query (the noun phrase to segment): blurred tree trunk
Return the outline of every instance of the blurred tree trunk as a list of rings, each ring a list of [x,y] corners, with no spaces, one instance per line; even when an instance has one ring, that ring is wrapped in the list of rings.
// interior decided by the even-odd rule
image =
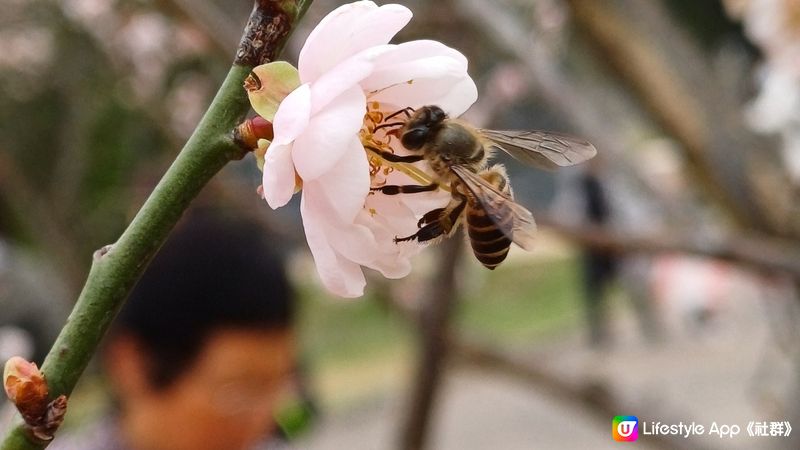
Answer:
[[[451,314],[458,300],[456,273],[462,251],[463,241],[458,235],[445,240],[440,246],[438,270],[430,281],[425,298],[421,304],[418,323],[420,332],[420,339],[418,349],[419,355],[410,400],[400,438],[400,448],[404,450],[421,450],[429,447],[430,422],[443,379],[446,360],[448,355],[447,338]]]
[[[566,0],[578,28],[586,37],[585,41],[594,48],[607,66],[635,95],[640,103],[666,132],[680,143],[690,163],[693,177],[729,215],[738,225],[778,234],[785,234],[788,224],[776,222],[775,218],[786,215],[772,209],[775,205],[765,201],[755,189],[758,164],[770,161],[773,149],[747,129],[741,117],[741,101],[722,87],[718,75],[704,62],[706,58],[691,40],[683,38],[685,33],[671,22],[669,13],[657,2],[633,2],[624,12],[616,3],[606,0]],[[676,59],[677,54],[684,60]]]

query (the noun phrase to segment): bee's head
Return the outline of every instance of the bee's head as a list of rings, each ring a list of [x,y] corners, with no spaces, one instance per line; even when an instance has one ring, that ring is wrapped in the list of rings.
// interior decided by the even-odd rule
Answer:
[[[446,113],[438,106],[424,106],[414,112],[403,128],[401,135],[401,141],[404,147],[412,150],[421,148],[441,126],[444,121],[447,117]]]

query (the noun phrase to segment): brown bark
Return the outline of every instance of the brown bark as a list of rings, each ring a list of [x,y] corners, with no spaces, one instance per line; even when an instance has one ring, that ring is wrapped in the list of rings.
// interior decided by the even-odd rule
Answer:
[[[430,294],[422,306],[418,323],[420,331],[419,357],[410,402],[400,440],[400,448],[406,450],[420,450],[429,447],[430,418],[433,413],[443,378],[446,359],[448,355],[447,338],[450,317],[458,297],[456,282],[457,267],[464,241],[457,237],[445,240],[441,245],[439,269],[430,282],[429,290]]]

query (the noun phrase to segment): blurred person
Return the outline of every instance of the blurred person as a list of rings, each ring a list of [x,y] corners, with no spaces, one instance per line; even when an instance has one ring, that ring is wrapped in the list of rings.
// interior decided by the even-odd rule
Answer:
[[[109,418],[85,428],[78,435],[57,437],[50,448],[92,450],[238,450],[267,449],[281,446],[275,419],[278,406],[290,383],[296,363],[293,328],[293,293],[285,274],[283,261],[264,240],[264,229],[246,222],[196,212],[177,228],[147,269],[112,327],[103,349],[103,362],[116,402],[115,413]]]
[[[607,344],[610,338],[606,316],[608,307],[607,292],[616,277],[618,263],[616,255],[611,250],[586,247],[583,254],[583,265],[585,296],[590,345],[595,346],[601,346]],[[599,158],[589,161],[580,181],[580,187],[585,200],[585,219],[589,224],[599,227],[605,227],[609,224],[611,217],[611,210],[603,180],[601,178],[602,163]]]
[[[576,170],[559,172],[557,194],[550,212],[560,222],[576,227],[587,224],[602,228],[623,240],[628,236],[651,236],[662,232],[673,209],[671,205],[663,206],[678,200],[660,198],[657,203],[649,197],[651,191],[639,188],[637,182],[621,173],[618,168],[601,154]],[[594,346],[602,346],[610,343],[612,335],[610,327],[614,317],[607,311],[610,306],[608,296],[613,285],[617,285],[632,306],[642,335],[648,343],[659,343],[664,337],[663,325],[657,314],[657,305],[652,290],[652,273],[653,259],[651,254],[637,251],[615,253],[608,250],[586,247],[581,252],[581,269],[583,277],[584,301],[589,343]],[[648,170],[642,179],[646,181],[657,180],[658,188],[676,190],[680,187],[675,180],[666,179],[666,175],[659,177],[653,171],[658,167],[660,172],[671,171],[664,165],[675,166],[662,158],[652,159],[651,154],[662,155],[665,148],[661,146],[650,153],[642,168]],[[673,192],[665,192],[670,198]]]

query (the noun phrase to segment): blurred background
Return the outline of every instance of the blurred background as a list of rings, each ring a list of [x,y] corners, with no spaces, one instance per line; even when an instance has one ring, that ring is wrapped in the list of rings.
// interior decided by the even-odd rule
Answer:
[[[537,249],[530,254],[513,247],[508,261],[492,272],[483,269],[456,238],[418,256],[411,276],[399,281],[371,277],[364,299],[332,299],[320,286],[302,233],[298,204],[273,212],[254,193],[261,177],[252,157],[228,166],[195,202],[258,221],[288,259],[290,276],[298,292],[297,319],[303,373],[308,385],[303,412],[286,421],[292,446],[314,449],[443,449],[614,448],[609,426],[615,415],[635,415],[642,421],[736,424],[744,430],[750,421],[789,421],[800,429],[800,239],[800,2],[793,0],[496,0],[404,1],[416,16],[396,40],[436,39],[465,53],[481,96],[465,117],[481,127],[554,130],[586,138],[597,146],[600,155],[587,165],[547,174],[506,161],[517,200],[532,209],[541,227]],[[78,294],[94,250],[117,239],[195,126],[227,70],[252,4],[243,0],[0,0],[0,287],[0,360],[19,354],[41,362]],[[689,438],[641,435],[641,448],[799,448],[794,437]],[[110,407],[101,372],[92,366],[73,397],[67,426],[78,428]],[[343,1],[316,0],[288,45],[283,58],[293,63],[311,27]]]

